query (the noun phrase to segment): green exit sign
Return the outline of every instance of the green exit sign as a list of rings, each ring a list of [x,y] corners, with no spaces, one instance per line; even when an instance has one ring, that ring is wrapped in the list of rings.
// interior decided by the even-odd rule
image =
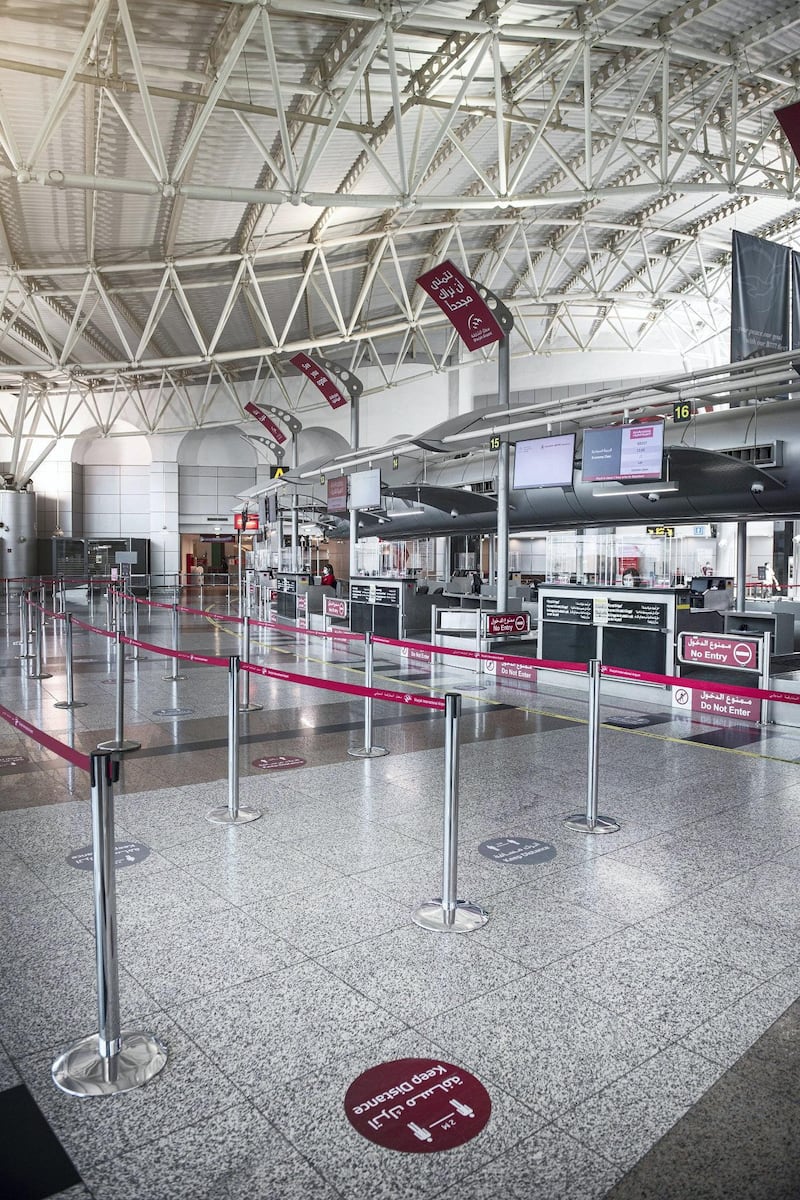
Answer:
[[[694,415],[695,409],[693,400],[686,400],[673,404],[673,421],[676,423],[682,423],[690,421]]]

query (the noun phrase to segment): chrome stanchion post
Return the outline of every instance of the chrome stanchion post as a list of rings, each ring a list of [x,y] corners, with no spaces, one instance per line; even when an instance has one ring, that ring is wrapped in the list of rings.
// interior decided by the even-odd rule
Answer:
[[[372,697],[368,695],[364,700],[364,746],[359,748],[349,748],[347,752],[349,756],[360,758],[369,758],[383,756],[389,753],[388,748],[372,745]],[[369,631],[364,633],[365,668],[364,673],[364,683],[366,688],[373,688],[373,660],[372,635]]]
[[[250,678],[250,672],[244,672],[245,677],[241,684],[241,698],[239,704],[239,712],[246,712],[259,711],[263,709],[263,705],[251,701]],[[243,639],[242,661],[250,663],[251,639],[250,616],[246,615],[242,621]]]
[[[34,657],[29,650],[28,645],[31,635],[28,626],[29,611],[26,612],[26,605],[29,610],[29,595],[24,590],[20,593],[19,606],[19,611],[20,635],[18,644],[20,647],[20,653],[17,657],[22,660]]]
[[[34,604],[33,609],[33,633],[35,649],[31,665],[33,669],[29,673],[29,678],[40,679],[50,678],[51,674],[44,670],[42,653],[43,647],[44,627],[42,610],[40,604]]]
[[[178,643],[179,638],[178,615],[178,608],[177,603],[173,603],[172,607],[172,648],[174,653],[177,654],[179,648]],[[166,681],[176,682],[187,678],[178,672],[178,664],[179,660],[176,656],[173,660],[172,674],[161,676]]]
[[[771,655],[771,634],[767,630],[763,634],[762,653],[762,663],[760,681],[761,690],[770,691]],[[767,700],[763,700],[761,708],[761,725],[772,724],[770,713],[771,703]]]
[[[114,617],[112,592],[110,586],[107,586],[106,591],[106,626],[108,631],[114,631],[116,627]]]
[[[141,743],[124,739],[124,645],[121,632],[117,631],[116,636],[116,700],[115,723],[115,739],[98,743],[97,750],[102,751],[127,752],[141,748]]]
[[[422,904],[411,916],[414,923],[429,931],[456,933],[468,932],[483,927],[488,921],[488,913],[478,905],[457,898],[458,826],[459,796],[459,721],[461,709],[461,695],[457,693],[445,693],[445,764],[443,822],[443,859],[442,896]]]
[[[133,637],[135,641],[139,641],[139,605],[134,595],[132,598],[132,615]],[[132,660],[138,663],[140,656],[139,645],[133,647]]]
[[[86,706],[86,702],[75,701],[74,694],[73,642],[72,614],[65,614],[64,618],[66,635],[65,650],[67,699],[63,702],[56,702],[54,707],[62,709],[72,709]]]
[[[95,752],[90,757],[92,815],[93,885],[95,925],[98,1015],[98,1032],[82,1039],[54,1061],[51,1070],[53,1081],[63,1092],[82,1097],[124,1092],[143,1085],[160,1072],[167,1060],[167,1050],[153,1035],[142,1031],[122,1031],[120,1027],[119,981],[115,879],[113,783],[118,776],[118,765],[109,754]]]
[[[239,656],[229,656],[228,682],[228,805],[213,807],[207,814],[207,821],[217,824],[241,824],[251,822],[261,817],[261,811],[239,805],[239,729],[238,677],[240,665]]]
[[[592,834],[607,834],[619,831],[620,826],[614,819],[597,814],[597,802],[599,770],[600,695],[601,661],[593,658],[588,664],[589,683],[588,734],[587,805],[585,814],[575,814],[565,819],[565,825],[572,830]]]

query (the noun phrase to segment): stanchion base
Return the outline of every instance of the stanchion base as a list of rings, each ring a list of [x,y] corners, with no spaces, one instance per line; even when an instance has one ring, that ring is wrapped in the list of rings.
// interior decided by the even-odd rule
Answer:
[[[576,814],[563,820],[566,827],[574,831],[600,835],[614,833],[619,831],[620,825],[612,819],[604,816],[597,816],[592,823],[585,814]]]
[[[121,1036],[121,1048],[119,1054],[110,1059],[103,1058],[99,1052],[98,1035],[94,1034],[82,1039],[54,1061],[51,1070],[53,1081],[58,1088],[68,1094],[81,1097],[107,1095],[128,1091],[144,1085],[161,1071],[167,1060],[167,1050],[153,1035],[140,1031],[124,1031]]]
[[[219,806],[209,810],[205,817],[208,821],[215,824],[232,825],[245,824],[259,819],[262,815],[262,811],[245,807],[239,807],[236,817],[232,816],[227,806]]]
[[[373,746],[369,748],[365,747],[359,748],[348,748],[347,753],[350,757],[362,758],[372,758],[384,756],[390,754],[387,748],[377,746]]]
[[[256,703],[248,703],[246,704],[240,704],[238,707],[238,713],[245,713],[257,711],[262,711],[264,706]]]
[[[456,907],[452,912],[452,923],[446,921],[446,913],[440,897],[424,903],[412,913],[412,922],[429,931],[451,933],[463,933],[473,931],[482,927],[488,922],[489,914],[477,905],[461,900],[456,901]]]
[[[41,679],[52,678],[52,673],[43,672],[42,673],[30,674],[29,672],[28,678],[37,679]]]
[[[54,703],[54,707],[61,709],[71,709],[88,706],[88,702],[73,701],[71,702],[66,701],[62,702],[58,702]]]
[[[113,739],[98,744],[96,748],[99,751],[110,751],[122,753],[140,749],[142,744],[131,740],[124,740],[120,741]]]

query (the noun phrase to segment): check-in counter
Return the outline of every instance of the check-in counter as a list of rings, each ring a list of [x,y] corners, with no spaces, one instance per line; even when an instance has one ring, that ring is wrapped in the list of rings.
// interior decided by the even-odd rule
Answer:
[[[353,632],[371,632],[378,635],[398,639],[405,639],[429,630],[431,609],[440,597],[419,591],[415,580],[384,578],[355,578],[350,581],[349,595],[350,627]]]
[[[586,662],[598,658],[606,665],[658,674],[674,674],[676,637],[684,627],[683,617],[690,613],[689,589],[630,589],[614,587],[589,587],[574,585],[542,584],[539,588],[538,632],[539,636],[538,656],[543,659],[571,662]]]
[[[307,598],[306,594],[313,583],[313,576],[307,573],[278,573],[275,578],[276,602],[276,613],[278,620],[295,621],[299,618],[305,618],[307,611]]]

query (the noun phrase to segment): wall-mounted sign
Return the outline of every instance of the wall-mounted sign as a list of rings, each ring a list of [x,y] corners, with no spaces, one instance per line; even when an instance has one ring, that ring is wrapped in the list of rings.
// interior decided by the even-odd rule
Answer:
[[[528,612],[516,613],[484,613],[485,636],[492,636],[516,634],[527,634],[530,629],[530,620]]]
[[[332,409],[336,409],[346,404],[348,400],[342,393],[336,382],[325,372],[321,366],[306,354],[300,352],[291,357],[290,362],[300,370],[320,391]]]
[[[267,430],[278,444],[283,444],[286,440],[286,435],[264,411],[252,402],[248,402],[244,407],[245,411],[259,421],[262,426]]]
[[[760,639],[739,637],[731,635],[693,634],[682,632],[678,640],[678,658],[680,662],[729,669],[736,669],[756,672],[760,672],[763,643]]]
[[[646,532],[648,536],[656,537],[671,538],[675,538],[675,527],[666,525],[651,525],[646,527]]]
[[[345,1113],[349,1122],[363,1137],[385,1148],[411,1153],[427,1153],[454,1148],[474,1138],[485,1127],[491,1114],[491,1098],[482,1083],[466,1069],[436,1059],[407,1058],[381,1064],[367,1070],[350,1085],[344,1099]]]
[[[451,261],[447,260],[418,277],[417,282],[446,315],[469,350],[473,350],[489,345],[504,338],[503,330],[471,280],[459,271]]]
[[[259,519],[257,513],[247,514],[245,522],[244,516],[240,511],[234,514],[234,529],[241,531],[257,531],[259,527]]]

